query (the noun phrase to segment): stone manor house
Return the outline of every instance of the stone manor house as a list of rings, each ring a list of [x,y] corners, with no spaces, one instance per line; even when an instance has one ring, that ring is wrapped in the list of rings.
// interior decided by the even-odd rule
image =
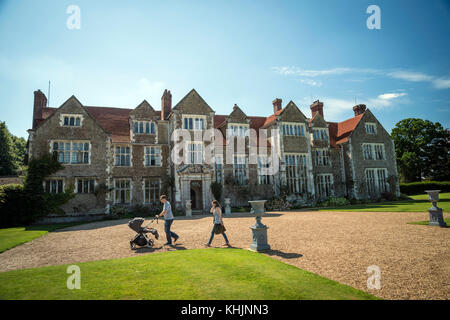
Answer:
[[[229,115],[218,115],[194,88],[172,108],[172,93],[166,89],[161,97],[161,110],[156,110],[145,100],[133,109],[85,106],[73,95],[58,108],[47,107],[47,97],[39,90],[34,92],[33,123],[29,131],[28,153],[30,159],[49,152],[55,154],[65,168],[45,180],[44,187],[47,192],[58,193],[73,185],[76,196],[62,208],[69,215],[105,213],[114,205],[160,207],[159,194],[167,194],[175,208],[183,211],[187,200],[191,201],[193,213],[208,211],[212,200],[211,184],[216,181],[222,185],[222,200],[230,197],[232,206],[247,205],[247,200],[268,199],[285,193],[292,202],[307,203],[331,197],[378,198],[384,191],[400,195],[393,140],[365,104],[353,106],[354,116],[342,122],[326,122],[323,102],[313,101],[309,118],[291,101],[283,107],[281,99],[275,99],[267,110],[268,117],[250,116],[235,104]],[[279,161],[279,171],[269,176],[261,169],[267,166],[267,160],[260,156],[255,164],[248,161],[249,146],[254,140],[248,135],[249,129],[273,129],[278,131],[276,145],[270,145],[270,135],[262,137],[268,141],[265,151],[271,154],[275,151]],[[171,138],[175,129],[187,129],[193,140],[185,147],[185,161],[180,164],[173,163],[170,156],[174,143]],[[215,127],[224,135],[222,139],[206,142],[196,138],[196,134]],[[245,149],[226,156],[227,130],[231,133],[231,139],[241,140],[245,145]],[[210,165],[202,162],[203,152],[211,142],[214,149],[222,151]],[[223,158],[229,156],[233,159],[231,163]]]

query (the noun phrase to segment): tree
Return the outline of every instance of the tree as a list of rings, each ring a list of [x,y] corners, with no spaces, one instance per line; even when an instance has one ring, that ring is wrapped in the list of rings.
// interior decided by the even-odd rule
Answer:
[[[449,176],[450,158],[449,154],[450,140],[450,134],[448,129],[444,129],[439,122],[434,123],[430,121],[414,118],[409,118],[399,121],[392,131],[391,135],[395,144],[397,162],[402,179],[407,182],[421,181],[424,178],[429,178],[435,180],[448,180]]]
[[[0,176],[9,175],[15,175],[17,169],[15,166],[15,160],[13,156],[14,151],[14,147],[11,135],[6,126],[5,122],[0,122]]]
[[[29,168],[25,177],[23,185],[12,185],[14,184],[0,186],[0,227],[6,227],[23,225],[27,225],[33,222],[37,219],[48,214],[63,213],[61,206],[74,197],[73,191],[75,186],[70,185],[61,193],[46,193],[43,186],[45,178],[64,168],[58,161],[56,155],[47,154],[37,158],[33,158],[29,163]]]
[[[13,155],[12,153],[15,168],[18,170],[23,170],[25,165],[25,159],[27,151],[26,150],[27,141],[22,137],[18,137],[13,135],[11,135],[13,144]]]
[[[10,133],[5,123],[6,122],[0,122],[0,176],[5,175],[16,175],[19,170],[23,170],[24,166],[24,162],[26,154],[26,141],[24,138],[15,136]]]

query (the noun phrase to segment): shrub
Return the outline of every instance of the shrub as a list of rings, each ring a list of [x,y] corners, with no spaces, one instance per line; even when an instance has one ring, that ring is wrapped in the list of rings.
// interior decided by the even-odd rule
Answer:
[[[290,210],[292,207],[292,203],[291,203],[285,199],[281,198],[273,198],[271,199],[265,203],[265,209],[268,211],[272,211],[279,210],[277,211]]]
[[[396,199],[395,195],[391,192],[382,192],[381,195],[382,200],[388,201],[392,201],[396,200]]]
[[[51,213],[62,213],[60,206],[69,200],[74,197],[72,185],[62,193],[56,194],[52,194],[44,193],[43,182],[46,177],[64,168],[57,160],[56,155],[47,154],[39,158],[35,158],[29,161],[29,168],[24,181],[24,185],[10,185],[2,186],[0,192],[0,227],[6,227],[30,224],[40,217],[44,216]]]
[[[133,207],[132,212],[137,215],[145,216],[150,214],[150,208],[146,206],[139,204],[137,204]]]
[[[330,197],[329,199],[319,203],[318,206],[326,207],[330,207],[345,206],[351,204],[351,203],[347,198],[341,197]]]
[[[110,212],[111,215],[119,218],[127,215],[130,213],[127,207],[115,205],[111,207]]]
[[[400,189],[401,193],[408,195],[425,194],[425,190],[441,190],[441,192],[450,192],[450,181],[442,181],[444,182],[436,181],[423,181],[423,182],[401,183],[400,184]]]
[[[23,224],[29,224],[32,220],[32,211],[30,210],[28,200],[24,191],[23,185],[17,184],[9,184],[0,186],[0,227],[6,227],[17,226]]]
[[[241,207],[231,207],[231,212],[235,213],[244,212],[250,212],[251,208],[249,207],[239,206]]]

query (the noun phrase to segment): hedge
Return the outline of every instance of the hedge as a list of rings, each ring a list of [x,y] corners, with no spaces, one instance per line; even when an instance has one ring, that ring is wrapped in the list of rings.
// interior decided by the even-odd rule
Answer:
[[[426,181],[422,182],[402,183],[400,183],[400,189],[401,193],[408,195],[412,195],[425,194],[425,190],[441,190],[441,192],[450,192],[450,181],[442,181],[444,182],[436,181]]]
[[[29,203],[24,190],[24,186],[19,184],[9,184],[5,185],[0,185],[0,227],[7,227],[16,226],[24,224],[29,224],[33,220],[31,212],[32,212],[29,207]]]

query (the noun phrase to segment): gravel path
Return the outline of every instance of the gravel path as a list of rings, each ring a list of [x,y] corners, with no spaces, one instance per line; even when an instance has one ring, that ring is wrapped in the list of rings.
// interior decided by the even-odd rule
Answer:
[[[322,212],[306,212],[270,213],[262,220],[269,228],[268,235],[272,251],[266,253],[274,258],[326,277],[387,299],[450,299],[450,228],[442,228],[408,224],[406,222],[428,220],[427,213]],[[125,220],[96,222],[53,232],[0,254],[0,272],[18,269],[135,256],[155,252],[199,248],[203,248],[208,239],[212,225],[212,218],[203,216],[191,218],[178,218],[171,229],[181,236],[174,248],[161,246],[165,241],[162,222],[153,224],[159,231],[161,235],[153,250],[144,248],[134,251],[129,249],[129,240],[134,234],[128,227]],[[251,232],[248,227],[254,223],[255,219],[243,214],[225,219],[227,234],[233,246],[246,249],[251,242]],[[366,284],[369,276],[365,269],[373,264],[381,268],[381,290],[368,289]],[[225,243],[220,235],[213,240],[213,246],[220,247]]]

